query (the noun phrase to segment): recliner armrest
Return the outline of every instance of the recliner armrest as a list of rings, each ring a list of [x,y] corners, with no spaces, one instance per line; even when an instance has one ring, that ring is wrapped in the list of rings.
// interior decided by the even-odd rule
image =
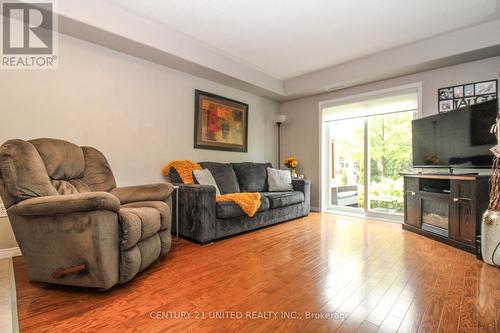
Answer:
[[[27,216],[62,214],[100,210],[108,210],[114,212],[118,212],[120,208],[120,202],[115,196],[107,192],[89,192],[85,193],[39,197],[29,199],[22,201],[15,205],[10,207],[8,211],[18,215]]]
[[[159,183],[157,184],[153,184],[134,186],[120,187],[113,189],[110,193],[117,197],[122,204],[145,201],[164,201],[168,199],[174,189],[171,183]]]

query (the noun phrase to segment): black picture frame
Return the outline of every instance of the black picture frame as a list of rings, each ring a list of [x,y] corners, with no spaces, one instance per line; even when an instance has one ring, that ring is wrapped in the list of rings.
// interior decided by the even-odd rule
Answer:
[[[480,103],[499,98],[498,97],[498,80],[495,79],[475,82],[440,88],[438,90],[438,112],[441,113],[447,112]],[[479,88],[486,84],[493,89],[486,91],[482,90]]]
[[[225,151],[238,152],[248,152],[248,123],[249,105],[245,103],[218,95],[196,89],[195,92],[194,142],[194,148],[199,149]],[[202,134],[208,134],[216,134],[214,131],[210,132],[207,128],[203,128],[203,124],[208,125],[209,119],[201,119],[204,115],[208,117],[208,112],[214,111],[202,110],[203,105],[211,105],[206,103],[210,103],[224,109],[225,112],[235,112],[233,117],[237,120],[233,120],[225,123],[226,131],[230,131],[231,121],[236,125],[241,121],[241,144],[237,144],[225,142],[218,142],[214,139],[210,140]],[[238,131],[238,125],[236,130]]]

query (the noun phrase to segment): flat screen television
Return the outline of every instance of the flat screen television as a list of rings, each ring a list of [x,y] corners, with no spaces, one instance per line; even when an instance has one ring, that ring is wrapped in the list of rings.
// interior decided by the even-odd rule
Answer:
[[[426,167],[469,168],[488,168],[492,166],[493,156],[489,149],[497,143],[495,135],[489,132],[498,115],[498,99],[493,100],[473,105],[449,112],[418,119],[412,121],[413,166],[417,168]]]

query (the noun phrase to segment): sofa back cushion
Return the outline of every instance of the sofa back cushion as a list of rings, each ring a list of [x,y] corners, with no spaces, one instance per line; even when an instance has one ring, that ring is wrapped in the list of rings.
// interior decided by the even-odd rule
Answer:
[[[36,197],[82,193],[92,191],[109,191],[116,186],[114,177],[106,158],[96,149],[89,147],[80,147],[69,142],[56,139],[36,139],[28,141],[18,140],[9,140],[0,147],[0,194],[7,207],[26,199]]]
[[[58,193],[52,184],[43,161],[39,153],[31,143],[18,139],[5,142],[0,149],[0,173],[2,177],[1,195],[5,204],[8,207],[17,202],[34,197],[48,196],[57,195]]]
[[[202,162],[198,163],[202,166],[202,168],[210,170],[211,173],[216,182],[221,194],[234,193],[240,192],[240,187],[234,170],[231,164],[227,163],[209,162]]]
[[[82,193],[92,191],[103,191],[107,192],[116,187],[114,176],[106,159],[102,153],[96,149],[91,147],[80,147],[72,143],[63,140],[47,138],[28,140],[34,146],[40,155],[44,163],[52,184],[59,194],[71,194]]]
[[[268,190],[267,168],[272,167],[271,163],[262,163],[244,162],[242,163],[233,163],[233,168],[235,172],[241,192],[267,192]]]
[[[115,188],[116,184],[114,176],[110,166],[105,156],[98,150],[92,147],[85,147],[81,147],[85,158],[85,170],[81,179],[88,187],[90,191],[101,191],[108,192]]]
[[[82,178],[85,168],[85,159],[82,149],[78,146],[72,143],[66,141],[55,139],[36,139],[27,141],[35,147],[43,161],[48,175],[52,180],[66,180]]]

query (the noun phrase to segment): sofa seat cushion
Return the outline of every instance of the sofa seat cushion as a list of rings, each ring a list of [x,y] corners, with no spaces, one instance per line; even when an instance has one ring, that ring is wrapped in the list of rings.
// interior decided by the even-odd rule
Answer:
[[[301,203],[305,201],[304,193],[299,191],[292,191],[290,192],[262,192],[261,195],[269,200],[270,207],[271,209],[283,207]]]
[[[157,233],[160,229],[161,225],[161,220],[160,213],[157,209],[149,207],[131,208],[133,207],[122,207],[119,212],[119,215],[121,227],[121,242],[120,246],[122,251],[130,248],[137,244],[138,242],[146,239]]]
[[[238,181],[240,190],[242,192],[268,192],[268,187],[267,168],[272,167],[271,163],[260,163],[244,162],[242,163],[233,163],[232,165]]]
[[[244,211],[234,202],[228,201],[222,202],[216,202],[216,217],[220,219],[225,219],[237,217],[246,215]],[[265,211],[265,210],[269,209],[269,200],[265,197],[261,195],[261,204],[257,212]]]
[[[231,164],[226,163],[210,162],[201,162],[199,163],[204,169],[208,169],[211,173],[219,189],[221,194],[234,193],[239,193],[240,189],[236,175]]]
[[[166,230],[171,231],[171,223],[172,215],[171,210],[169,205],[164,202],[160,201],[140,201],[126,204],[121,206],[123,210],[123,208],[136,208],[149,207],[158,210],[160,217],[160,222],[161,226],[160,230]]]

